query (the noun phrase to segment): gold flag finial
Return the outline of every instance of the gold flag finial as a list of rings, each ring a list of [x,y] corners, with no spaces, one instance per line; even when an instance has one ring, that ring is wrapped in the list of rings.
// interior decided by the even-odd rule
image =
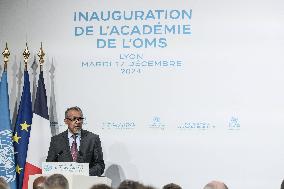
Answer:
[[[37,54],[39,58],[40,67],[40,71],[42,71],[42,67],[44,62],[43,56],[44,58],[45,54],[42,47],[42,43],[41,41],[41,46],[38,54]]]
[[[6,41],[6,46],[2,54],[4,57],[4,71],[8,70],[7,69],[7,64],[9,60],[10,53],[8,47],[7,43]]]
[[[23,53],[24,58],[25,70],[27,70],[27,65],[30,54],[27,43],[26,42],[26,47]]]

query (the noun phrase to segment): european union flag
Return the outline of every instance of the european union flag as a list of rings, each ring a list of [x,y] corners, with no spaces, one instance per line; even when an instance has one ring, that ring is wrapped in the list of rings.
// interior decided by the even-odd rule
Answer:
[[[25,168],[27,154],[30,134],[31,127],[32,121],[32,106],[30,88],[29,76],[28,71],[24,71],[24,83],[23,90],[17,116],[14,134],[13,138],[15,154],[16,173],[17,187],[18,189],[22,189],[23,180]]]
[[[3,177],[10,185],[10,189],[15,189],[16,187],[15,163],[14,158],[14,150],[12,140],[12,134],[10,118],[9,101],[8,90],[7,75],[7,71],[3,71],[2,77],[0,85],[0,137],[0,177]]]

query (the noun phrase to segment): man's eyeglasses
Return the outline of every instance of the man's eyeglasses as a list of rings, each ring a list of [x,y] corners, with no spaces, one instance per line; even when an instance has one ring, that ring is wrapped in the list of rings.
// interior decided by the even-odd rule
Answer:
[[[64,118],[73,122],[77,121],[80,122],[81,122],[85,119],[82,117],[76,117],[70,118],[66,117],[68,118]]]

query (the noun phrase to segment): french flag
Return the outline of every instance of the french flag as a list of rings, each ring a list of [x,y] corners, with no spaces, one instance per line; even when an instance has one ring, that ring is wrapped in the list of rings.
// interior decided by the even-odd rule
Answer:
[[[23,185],[22,189],[28,189],[28,183],[29,175],[40,174],[42,173],[41,165],[46,159],[51,138],[51,131],[48,112],[47,101],[46,91],[44,82],[43,71],[41,70],[40,72],[37,89],[35,102],[34,105],[34,109],[32,123],[32,128],[30,133],[30,137],[27,156],[25,168],[24,178]]]

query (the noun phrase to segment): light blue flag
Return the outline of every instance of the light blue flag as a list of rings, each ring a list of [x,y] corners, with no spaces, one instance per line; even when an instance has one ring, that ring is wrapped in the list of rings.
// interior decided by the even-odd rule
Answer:
[[[0,177],[3,177],[10,185],[10,189],[15,189],[16,187],[16,173],[15,168],[14,153],[14,149],[12,139],[12,135],[13,133],[11,129],[10,115],[9,104],[8,88],[7,77],[7,71],[3,71],[3,72],[0,84],[0,138]]]

